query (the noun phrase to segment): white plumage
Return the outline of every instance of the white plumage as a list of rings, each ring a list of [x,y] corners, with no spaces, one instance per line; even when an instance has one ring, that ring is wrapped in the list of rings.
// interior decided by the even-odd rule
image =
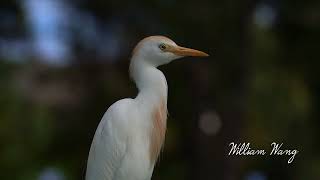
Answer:
[[[140,41],[134,50],[130,65],[130,74],[139,90],[137,97],[133,99],[128,98],[120,100],[111,105],[103,117],[97,129],[91,146],[87,165],[86,180],[150,180],[152,175],[153,169],[165,138],[167,111],[167,84],[166,79],[162,72],[156,68],[159,66],[168,63],[175,59],[186,56],[208,56],[206,53],[188,48],[184,48],[177,45],[171,40],[162,36],[151,36]]]

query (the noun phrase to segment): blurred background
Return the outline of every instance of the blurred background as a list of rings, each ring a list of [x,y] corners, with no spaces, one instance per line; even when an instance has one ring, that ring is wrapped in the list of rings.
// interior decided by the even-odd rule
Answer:
[[[103,0],[1,0],[0,9],[0,180],[73,180],[84,179],[88,151],[96,128],[102,116],[108,107],[118,99],[135,96],[137,91],[133,82],[129,79],[128,68],[131,51],[138,41],[147,36],[158,34],[168,36],[179,44],[208,52],[212,56],[203,59],[187,58],[159,68],[167,75],[169,88],[168,107],[169,111],[168,128],[164,150],[154,172],[153,180],[214,180],[273,180],[277,179],[300,180],[315,180],[320,178],[320,141],[315,139],[320,137],[320,110],[319,48],[320,36],[320,0],[259,0],[226,1],[210,0],[185,1],[179,0],[108,1]],[[300,150],[292,164],[287,163],[289,156],[228,156],[230,142],[251,142],[251,148],[271,150],[271,142],[284,143],[283,149],[295,149]]]

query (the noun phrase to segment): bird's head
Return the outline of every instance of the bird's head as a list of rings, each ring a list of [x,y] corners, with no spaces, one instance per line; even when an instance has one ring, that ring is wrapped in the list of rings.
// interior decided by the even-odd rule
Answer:
[[[133,51],[133,57],[135,57],[138,59],[142,59],[155,66],[159,66],[165,64],[166,64],[176,59],[188,56],[208,56],[208,54],[201,51],[183,47],[177,45],[175,42],[168,38],[163,36],[150,36],[140,41]]]

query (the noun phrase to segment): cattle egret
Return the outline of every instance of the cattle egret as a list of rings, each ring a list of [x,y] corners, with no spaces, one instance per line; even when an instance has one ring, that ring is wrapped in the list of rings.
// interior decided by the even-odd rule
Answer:
[[[104,115],[95,133],[89,154],[86,176],[86,180],[150,180],[152,175],[153,169],[165,139],[167,112],[167,82],[164,75],[157,67],[168,63],[176,59],[187,56],[209,56],[206,53],[196,50],[179,46],[170,39],[163,36],[150,36],[140,41],[134,49],[132,55],[130,66],[130,74],[136,85],[139,91],[138,95],[134,99],[128,98],[120,100],[110,106]]]

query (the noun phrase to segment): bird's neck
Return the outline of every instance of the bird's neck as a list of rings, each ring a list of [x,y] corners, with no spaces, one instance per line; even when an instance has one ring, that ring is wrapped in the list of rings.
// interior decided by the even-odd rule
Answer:
[[[132,58],[130,66],[130,71],[131,75],[137,86],[139,90],[139,93],[135,99],[139,105],[139,110],[144,116],[150,118],[140,118],[148,121],[144,124],[150,125],[149,128],[145,128],[150,132],[149,147],[149,156],[152,167],[156,161],[159,154],[165,138],[166,127],[167,113],[167,84],[166,79],[163,73],[154,66],[148,63],[142,59],[138,59]]]
[[[160,102],[163,103],[167,104],[167,82],[165,77],[163,73],[153,65],[142,59],[138,59],[134,57],[133,57],[131,61],[130,68],[130,74],[136,85],[139,90],[139,94],[136,98],[137,101],[139,101],[144,104],[144,103],[148,104],[148,106],[160,103]]]

